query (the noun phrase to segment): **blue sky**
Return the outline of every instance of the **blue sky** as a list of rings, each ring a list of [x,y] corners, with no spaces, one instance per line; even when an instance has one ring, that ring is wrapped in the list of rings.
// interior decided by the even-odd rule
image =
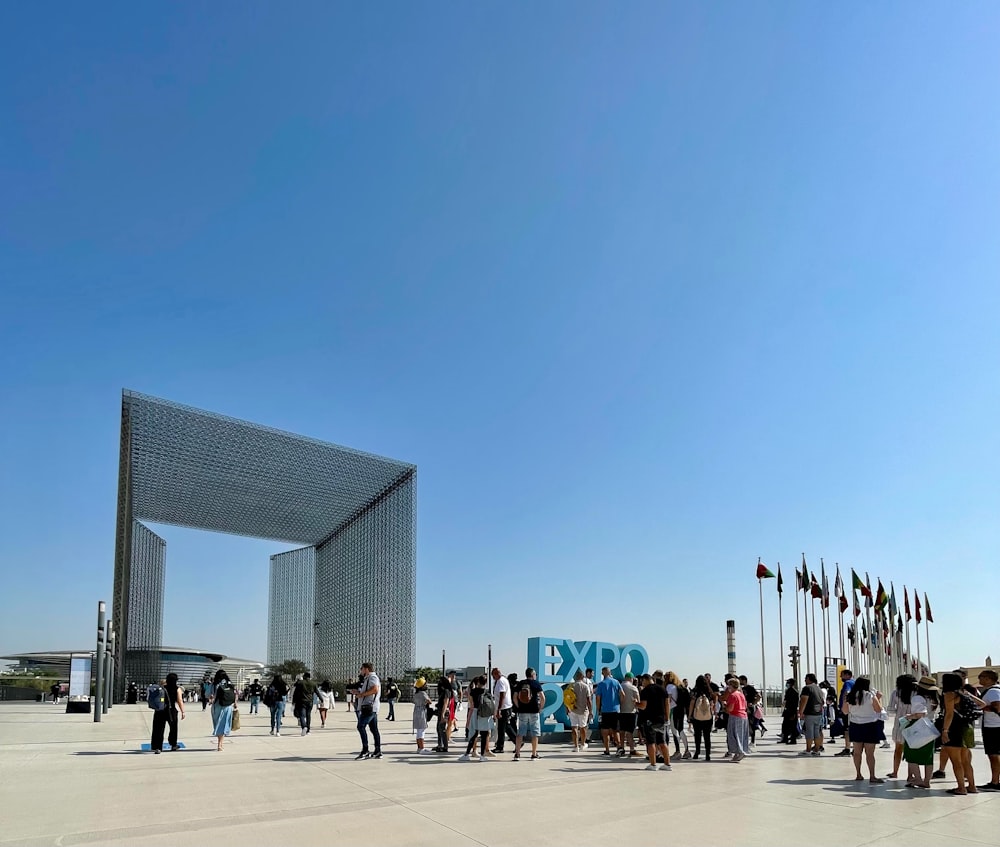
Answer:
[[[499,664],[520,667],[531,634],[646,644],[656,664],[689,675],[725,669],[725,619],[737,619],[739,666],[754,677],[760,668],[755,563],[837,562],[930,594],[935,666],[977,662],[996,647],[985,636],[996,596],[1000,268],[999,12],[993,4],[881,4],[876,8],[666,4],[437,7],[304,3],[298,5],[4,7],[0,12],[0,257],[1,651],[79,647],[91,641],[95,600],[111,596],[120,391],[124,387],[416,463],[419,467],[418,660],[481,663],[489,641]],[[286,546],[163,527],[169,545],[165,641],[264,657],[267,555]]]

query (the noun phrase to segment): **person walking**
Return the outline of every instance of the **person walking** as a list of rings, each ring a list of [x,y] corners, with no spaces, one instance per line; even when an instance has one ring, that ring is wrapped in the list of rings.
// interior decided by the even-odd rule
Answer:
[[[426,688],[426,681],[425,677],[419,677],[414,684],[415,691],[413,701],[412,726],[416,736],[417,753],[422,754],[426,753],[424,738],[428,725],[430,706],[430,698]]]
[[[695,741],[695,751],[693,756],[694,760],[700,759],[702,743],[704,744],[706,762],[711,761],[711,736],[714,719],[714,702],[715,696],[704,675],[699,675],[696,679],[689,709],[689,722],[693,728]]]
[[[260,683],[259,679],[254,679],[248,688],[249,710],[249,714],[259,714],[259,706],[263,692],[263,688]]]
[[[221,668],[216,672],[213,682],[212,712],[213,726],[213,734],[217,740],[216,751],[222,751],[224,738],[230,735],[237,694],[226,672]]]
[[[270,709],[270,734],[279,738],[284,714],[285,702],[288,692],[288,687],[280,674],[275,674],[264,693],[264,704]]]
[[[387,721],[395,721],[395,705],[399,698],[400,694],[399,688],[391,677],[387,677],[386,682],[386,701],[388,705]]]
[[[544,691],[536,679],[536,674],[534,668],[528,667],[525,672],[525,679],[518,682],[514,692],[514,698],[517,703],[518,717],[518,727],[513,760],[520,761],[520,752],[525,737],[531,741],[531,760],[539,760],[538,743],[541,733],[540,714],[545,703]]]
[[[570,725],[574,752],[579,752],[587,748],[588,720],[592,707],[590,700],[590,687],[586,684],[583,671],[576,670],[572,684],[573,692],[573,704],[568,714]]]
[[[482,675],[474,678],[469,694],[468,725],[468,743],[464,756],[459,758],[466,761],[477,758],[484,762],[497,757],[489,748],[489,738],[494,725],[496,710],[492,695],[487,686],[487,677]],[[479,757],[474,754],[477,738],[480,743]]]
[[[512,714],[512,706],[511,687],[509,682],[503,675],[499,668],[493,667],[491,674],[493,681],[493,698],[496,705],[496,719],[497,737],[493,752],[499,754],[504,752],[505,740],[507,736]]]
[[[311,675],[307,670],[294,685],[292,698],[293,714],[298,720],[302,736],[307,735],[311,729],[311,715],[315,693],[315,686],[311,679]]]
[[[649,763],[644,769],[648,771],[666,770],[671,771],[669,744],[667,742],[667,725],[669,721],[669,701],[665,690],[649,673],[641,675],[640,699],[638,707],[643,725],[643,736],[645,740]],[[657,753],[663,758],[663,765],[657,765]]]
[[[335,700],[331,684],[328,680],[324,680],[317,691],[318,701],[318,710],[321,720],[321,728],[325,728],[326,721],[328,712],[334,710]]]
[[[680,682],[675,672],[667,671],[665,678],[666,684],[665,689],[669,700],[670,720],[668,726],[673,739],[675,758],[691,759],[687,737],[684,729],[685,711],[680,702]],[[685,753],[681,757],[680,746],[682,740]]]
[[[727,751],[732,754],[732,763],[739,763],[748,754],[749,740],[749,724],[747,714],[747,701],[740,687],[739,678],[731,677],[727,682],[728,695],[725,702],[726,711],[728,716],[726,729],[727,733]]]
[[[358,690],[358,722],[357,726],[362,743],[362,749],[355,759],[382,759],[381,739],[378,727],[378,716],[381,684],[371,662],[364,662],[361,667],[362,681]],[[370,751],[369,747],[368,734],[369,728],[374,742],[374,749]]]
[[[855,781],[863,780],[861,769],[862,756],[866,758],[870,784],[882,784],[884,780],[875,776],[875,747],[879,743],[882,706],[880,693],[870,691],[870,678],[863,675],[854,680],[845,702],[844,709],[849,718],[850,735],[853,746],[853,758],[856,771]]]
[[[160,754],[163,749],[164,730],[169,727],[168,739],[169,751],[176,751],[178,747],[178,712],[182,721],[185,717],[185,713],[181,690],[178,685],[178,677],[176,673],[171,673],[166,676],[163,686],[165,691],[165,708],[153,712],[151,741],[150,748],[156,754]]]
[[[610,745],[613,741],[616,746],[618,756],[624,756],[625,752],[619,736],[619,719],[623,695],[621,684],[611,676],[610,668],[602,667],[602,681],[595,686],[594,693],[597,711],[600,716],[600,726],[605,756],[611,756]]]

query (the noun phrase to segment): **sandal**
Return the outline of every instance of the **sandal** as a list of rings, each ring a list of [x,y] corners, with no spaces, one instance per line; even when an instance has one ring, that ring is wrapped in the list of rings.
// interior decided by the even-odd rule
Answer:
[[[869,780],[870,784],[874,785],[879,784],[884,784],[885,780],[884,780],[880,778],[870,778]]]
[[[952,789],[946,790],[948,794],[959,796],[963,796],[967,794],[967,791],[963,789],[961,790],[957,788]]]

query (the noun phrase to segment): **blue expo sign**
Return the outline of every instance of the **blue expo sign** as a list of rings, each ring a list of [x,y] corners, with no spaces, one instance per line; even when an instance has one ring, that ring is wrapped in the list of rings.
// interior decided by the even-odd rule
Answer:
[[[562,638],[535,637],[528,639],[527,666],[537,669],[537,677],[542,686],[547,701],[541,717],[543,732],[564,731],[568,723],[562,691],[564,685],[572,682],[576,671],[585,671],[586,667],[594,668],[598,681],[602,667],[608,667],[614,677],[621,680],[627,672],[638,675],[649,671],[649,660],[647,651],[639,644],[616,645],[608,642],[588,641],[574,641]]]

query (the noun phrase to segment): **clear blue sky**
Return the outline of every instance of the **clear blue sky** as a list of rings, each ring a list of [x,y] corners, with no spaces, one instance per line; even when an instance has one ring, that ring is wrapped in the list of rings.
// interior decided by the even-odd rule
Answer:
[[[521,666],[530,634],[645,643],[657,664],[688,675],[725,668],[725,618],[737,619],[739,667],[759,673],[756,562],[837,561],[931,595],[935,667],[977,662],[998,647],[986,637],[997,594],[1000,263],[1000,13],[995,4],[905,3],[838,8],[785,4],[475,4],[416,8],[413,4],[239,4],[4,6],[0,11],[0,447],[3,459],[0,493],[0,651],[81,647],[92,642],[96,599],[111,597],[120,392],[125,387],[416,463],[419,467],[419,661],[478,664],[492,641],[499,664]],[[158,527],[169,541],[165,641],[261,658],[266,650],[267,555],[286,546]]]

